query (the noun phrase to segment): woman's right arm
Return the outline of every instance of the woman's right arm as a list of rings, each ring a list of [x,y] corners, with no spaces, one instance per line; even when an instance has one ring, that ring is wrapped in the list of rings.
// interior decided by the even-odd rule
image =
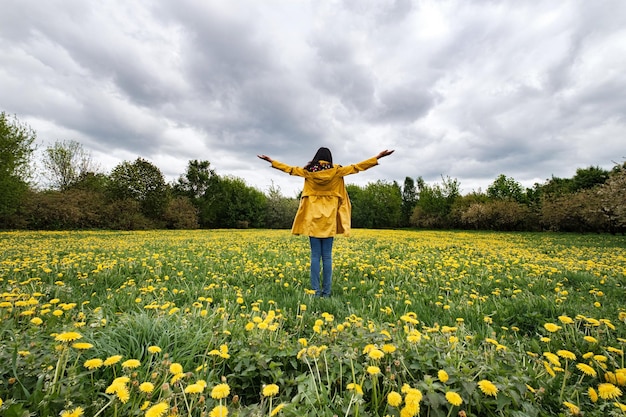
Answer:
[[[266,155],[256,155],[261,159],[271,163],[272,167],[274,168],[295,176],[304,176],[305,173],[303,168],[290,166],[288,165],[272,159]]]

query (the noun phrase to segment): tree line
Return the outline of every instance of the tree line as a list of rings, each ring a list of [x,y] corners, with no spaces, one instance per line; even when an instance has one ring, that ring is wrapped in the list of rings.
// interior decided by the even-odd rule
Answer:
[[[247,185],[242,178],[218,175],[207,160],[190,160],[184,174],[168,184],[159,168],[143,158],[121,162],[108,174],[101,173],[88,154],[77,141],[59,141],[45,149],[42,162],[49,184],[44,190],[32,184],[34,169],[32,159],[35,148],[36,131],[3,111],[0,115],[0,229],[66,230],[77,229],[120,229],[124,230],[166,228],[188,229],[201,228],[289,228],[298,206],[298,197],[284,197],[274,184],[265,193]],[[363,186],[347,185],[352,204],[352,227],[385,228],[472,229],[476,230],[598,232],[623,233],[626,229],[626,162],[607,171],[598,167],[579,168],[572,178],[552,178],[526,189],[513,178],[500,174],[486,190],[461,195],[459,180],[443,176],[440,183],[428,184],[421,178],[406,177],[402,186],[396,182],[376,181]]]

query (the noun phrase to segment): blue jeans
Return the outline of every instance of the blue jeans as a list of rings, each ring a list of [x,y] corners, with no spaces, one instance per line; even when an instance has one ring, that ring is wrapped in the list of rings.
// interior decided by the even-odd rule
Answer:
[[[311,286],[314,291],[316,296],[330,296],[331,292],[332,276],[332,255],[333,237],[325,238],[320,238],[310,237],[311,256],[310,277]],[[323,267],[323,273],[322,285],[320,289],[320,259]]]

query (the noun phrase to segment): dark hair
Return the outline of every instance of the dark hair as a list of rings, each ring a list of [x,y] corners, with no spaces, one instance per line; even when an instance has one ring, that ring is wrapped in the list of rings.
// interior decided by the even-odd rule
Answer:
[[[314,157],[305,167],[305,169],[310,171],[313,166],[319,165],[319,161],[325,161],[331,164],[333,163],[332,158],[332,153],[328,148],[324,147],[320,147],[317,151]]]

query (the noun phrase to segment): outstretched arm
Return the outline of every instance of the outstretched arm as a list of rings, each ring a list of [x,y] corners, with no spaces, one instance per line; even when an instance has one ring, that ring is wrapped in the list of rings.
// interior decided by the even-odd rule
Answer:
[[[257,157],[268,162],[272,163],[272,159],[269,156],[265,155],[257,155]]]
[[[386,156],[390,155],[395,151],[393,150],[383,150],[385,151],[381,151],[376,157],[378,159],[379,159]]]

